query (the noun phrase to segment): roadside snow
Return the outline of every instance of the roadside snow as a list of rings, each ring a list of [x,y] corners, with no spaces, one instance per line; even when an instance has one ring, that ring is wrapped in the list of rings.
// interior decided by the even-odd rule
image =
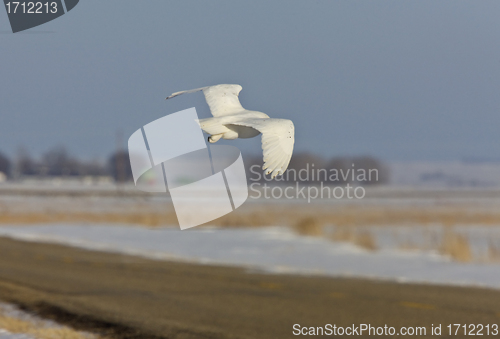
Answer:
[[[252,270],[276,273],[315,274],[331,276],[359,277],[391,280],[401,282],[409,282],[477,286],[500,288],[500,265],[487,263],[460,263],[452,261],[434,252],[407,252],[392,248],[375,251],[366,251],[352,244],[332,242],[326,239],[300,236],[283,227],[243,229],[197,229],[182,231],[172,228],[149,229],[142,227],[120,226],[116,225],[54,224],[53,225],[5,226],[0,227],[0,236],[5,236],[21,240],[64,244],[92,250],[100,250],[141,256],[154,259],[183,261],[208,264],[216,264],[247,267]]]
[[[0,329],[0,339],[35,339],[34,337],[23,334],[15,333],[11,333],[3,329]]]

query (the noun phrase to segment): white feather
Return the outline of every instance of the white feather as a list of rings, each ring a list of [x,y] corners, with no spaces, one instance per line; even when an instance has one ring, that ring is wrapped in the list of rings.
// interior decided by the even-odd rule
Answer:
[[[169,99],[182,94],[203,91],[211,112],[214,117],[200,120],[200,126],[207,133],[211,135],[218,135],[222,134],[222,138],[234,139],[235,132],[239,138],[253,137],[262,134],[262,144],[264,160],[263,170],[274,178],[276,175],[283,174],[287,168],[293,152],[294,142],[294,125],[291,120],[283,119],[272,119],[267,114],[260,112],[247,110],[242,107],[239,101],[238,96],[242,88],[240,85],[231,85],[224,84],[220,85],[204,87],[192,90],[177,92],[166,98]]]

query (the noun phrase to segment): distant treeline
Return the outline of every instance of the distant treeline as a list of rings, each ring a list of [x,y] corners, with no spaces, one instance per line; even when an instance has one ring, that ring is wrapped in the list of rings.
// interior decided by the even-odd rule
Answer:
[[[105,162],[95,160],[85,161],[70,155],[64,147],[55,147],[44,154],[37,160],[24,151],[20,151],[15,160],[11,160],[5,155],[0,152],[0,171],[9,178],[20,178],[28,176],[47,177],[69,177],[90,176],[94,177],[103,176],[110,176],[119,181],[126,181],[131,180],[132,176],[128,152],[124,151],[114,152]]]
[[[57,147],[45,153],[38,159],[32,158],[28,153],[20,151],[15,160],[11,160],[0,152],[0,171],[9,178],[20,178],[28,176],[47,177],[59,177],[110,176],[115,180],[121,182],[132,180],[132,174],[128,152],[124,150],[116,152],[110,155],[107,161],[85,161],[70,155],[64,147]],[[298,153],[293,156],[286,173],[282,176],[275,178],[276,182],[300,182],[304,184],[314,184],[337,185],[349,183],[359,185],[386,184],[389,178],[388,168],[380,161],[370,156],[350,157],[336,157],[328,159],[309,153]],[[249,183],[271,181],[268,175],[264,177],[262,167],[263,163],[261,155],[253,157],[245,157],[244,161]]]

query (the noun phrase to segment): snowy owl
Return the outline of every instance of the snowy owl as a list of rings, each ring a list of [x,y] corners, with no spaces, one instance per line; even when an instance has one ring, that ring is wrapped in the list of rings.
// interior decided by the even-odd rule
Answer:
[[[214,118],[200,119],[199,123],[203,131],[209,134],[208,141],[214,143],[221,139],[252,138],[262,133],[263,160],[264,160],[263,170],[273,178],[284,173],[288,166],[292,155],[294,144],[294,125],[292,121],[287,119],[274,119],[262,112],[247,110],[242,107],[239,101],[238,96],[242,88],[239,84],[221,84],[191,90],[176,92],[165,99],[169,99],[182,94],[202,91]]]

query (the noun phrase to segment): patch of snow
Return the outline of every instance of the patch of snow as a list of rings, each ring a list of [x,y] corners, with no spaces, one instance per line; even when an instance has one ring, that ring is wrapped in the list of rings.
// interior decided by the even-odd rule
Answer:
[[[500,288],[500,265],[491,263],[463,263],[455,262],[433,251],[403,251],[393,247],[383,248],[378,251],[368,251],[351,244],[334,242],[321,238],[299,236],[289,229],[283,227],[232,229],[196,229],[183,231],[173,228],[160,228],[152,229],[128,226],[85,224],[47,224],[49,225],[9,226],[0,226],[0,235],[20,240],[63,244],[93,250],[98,250],[142,256],[147,258],[246,267],[250,270],[263,272],[373,278],[404,282],[461,285]]]
[[[0,339],[35,339],[34,337],[23,334],[15,333],[11,333],[3,329],[0,329]]]

